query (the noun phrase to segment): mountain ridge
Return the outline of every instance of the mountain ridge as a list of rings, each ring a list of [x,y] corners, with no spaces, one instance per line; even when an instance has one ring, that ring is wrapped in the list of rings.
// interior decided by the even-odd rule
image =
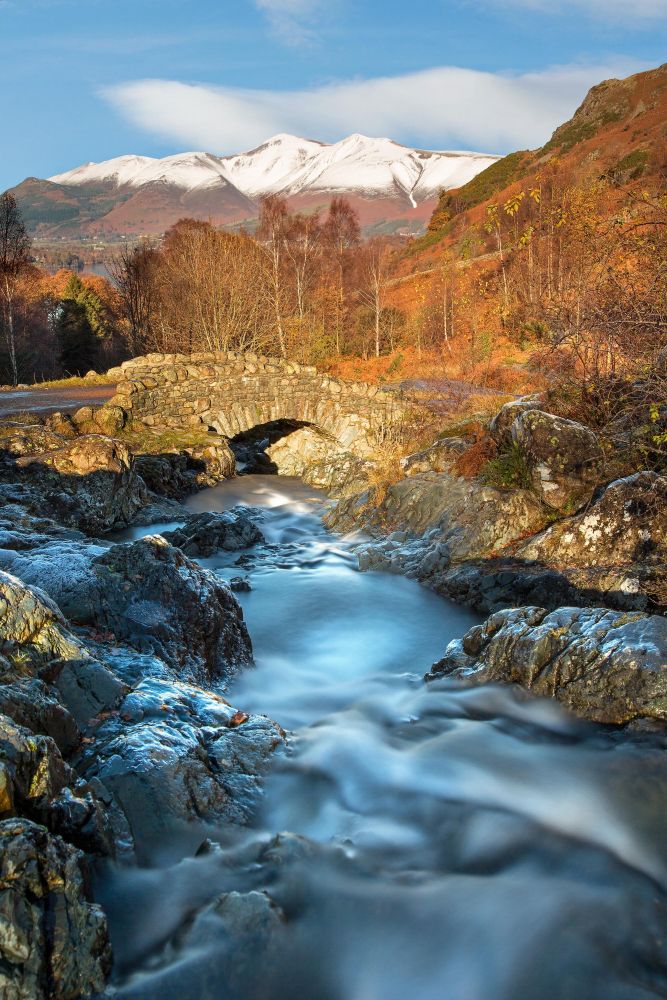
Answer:
[[[281,133],[245,153],[222,156],[199,150],[158,158],[129,154],[98,163],[92,161],[46,179],[29,178],[13,189],[31,230],[40,236],[114,234],[120,236],[162,232],[183,215],[206,218],[218,224],[241,223],[256,217],[258,199],[271,193],[288,197],[293,208],[325,208],[327,200],[336,195],[349,196],[366,224],[403,219],[420,224],[429,218],[440,192],[467,182],[499,158],[493,154],[458,151],[431,151],[404,146],[387,138],[372,138],[356,133],[332,144]]]

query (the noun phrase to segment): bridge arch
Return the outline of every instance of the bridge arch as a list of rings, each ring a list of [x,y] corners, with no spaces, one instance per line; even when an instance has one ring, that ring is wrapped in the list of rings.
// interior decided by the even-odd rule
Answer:
[[[320,373],[315,368],[292,362],[249,354],[219,352],[187,355],[169,355],[153,354],[131,360],[109,373],[118,379],[116,394],[107,404],[123,407],[133,421],[155,428],[208,427],[229,439],[259,426],[281,420],[315,426],[360,458],[368,457],[382,440],[408,425],[416,407],[396,393],[363,383],[349,382]]]

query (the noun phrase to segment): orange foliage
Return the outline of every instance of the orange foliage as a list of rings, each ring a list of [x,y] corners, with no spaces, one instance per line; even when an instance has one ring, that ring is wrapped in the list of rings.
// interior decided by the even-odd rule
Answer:
[[[472,479],[478,476],[487,463],[497,455],[497,447],[493,439],[488,433],[480,428],[475,441],[468,449],[457,457],[454,467],[457,473],[467,479]]]

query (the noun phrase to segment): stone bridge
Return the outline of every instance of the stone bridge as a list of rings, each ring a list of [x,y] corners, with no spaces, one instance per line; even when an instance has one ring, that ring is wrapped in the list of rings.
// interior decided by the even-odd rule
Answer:
[[[379,443],[391,436],[400,436],[413,421],[416,406],[396,393],[366,384],[340,380],[320,373],[313,367],[247,353],[218,352],[187,355],[152,354],[129,361],[108,373],[118,380],[116,394],[107,404],[122,407],[133,421],[155,429],[166,428],[207,427],[229,438],[273,421],[288,420],[315,426],[359,457],[367,457]]]

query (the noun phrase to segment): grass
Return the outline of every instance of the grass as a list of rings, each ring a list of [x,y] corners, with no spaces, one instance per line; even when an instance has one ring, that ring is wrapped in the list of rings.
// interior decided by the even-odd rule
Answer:
[[[48,380],[30,385],[30,388],[36,390],[56,388],[64,388],[62,389],[106,385],[115,385],[115,380],[110,378],[105,374],[97,374],[94,376],[77,376],[59,379]]]
[[[158,454],[179,452],[187,448],[211,444],[217,436],[203,429],[191,428],[185,430],[177,429],[171,429],[155,432],[140,424],[135,425],[131,423],[116,435],[127,443],[134,454]]]

